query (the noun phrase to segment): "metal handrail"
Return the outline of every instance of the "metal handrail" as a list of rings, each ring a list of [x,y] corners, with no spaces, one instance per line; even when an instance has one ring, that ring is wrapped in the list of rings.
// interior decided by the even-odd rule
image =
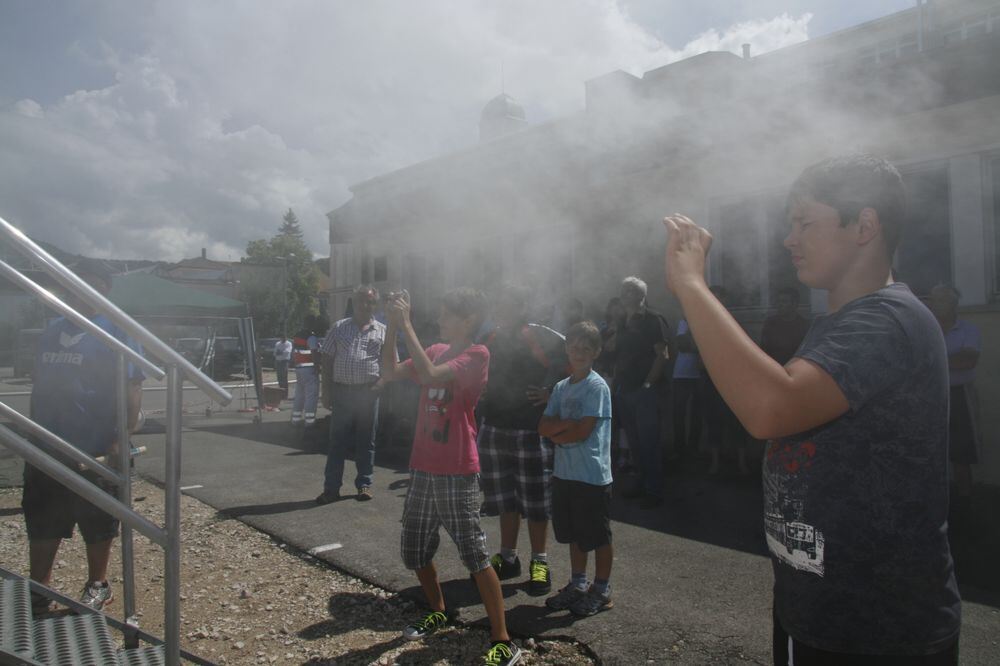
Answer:
[[[93,471],[112,483],[119,484],[123,481],[122,475],[77,448],[2,402],[0,402],[0,415],[9,419],[23,431],[31,435],[44,440],[50,446],[60,453],[70,458],[78,464]]]
[[[168,545],[168,535],[166,531],[131,509],[125,506],[77,473],[38,448],[5,426],[0,425],[0,440],[6,446],[22,457],[29,463],[105,512],[134,527],[163,548]]]
[[[123,576],[125,599],[126,623],[132,624],[134,603],[131,527],[137,529],[164,549],[164,655],[167,666],[177,666],[181,660],[180,639],[180,479],[183,381],[186,376],[211,398],[224,405],[231,403],[232,395],[73,273],[19,230],[0,217],[0,235],[6,235],[17,249],[85,303],[107,318],[167,365],[166,373],[142,357],[137,359],[133,350],[91,323],[70,307],[2,261],[0,272],[19,285],[35,293],[69,318],[108,343],[117,353],[117,431],[119,435],[119,463],[121,479],[117,500],[8,428],[0,424],[0,442],[58,482],[122,522]],[[129,359],[157,378],[167,377],[167,425],[166,432],[164,524],[162,529],[131,509],[131,474],[130,445],[127,439],[127,393]],[[29,429],[50,442],[56,436],[34,423]],[[126,633],[126,645],[135,640],[136,632]]]
[[[90,306],[106,315],[110,320],[143,346],[148,352],[168,365],[175,365],[183,370],[183,375],[222,405],[228,405],[232,399],[232,395],[195,367],[182,356],[159,338],[154,335],[71,271],[28,237],[19,229],[0,217],[0,230],[12,243],[15,248],[30,260],[36,263],[52,277]]]
[[[4,261],[0,260],[0,275],[10,280],[15,284],[34,294],[44,301],[47,305],[61,314],[82,329],[95,336],[115,351],[123,353],[147,374],[158,380],[164,379],[165,372],[133,349],[79,313],[50,292],[26,277]]]

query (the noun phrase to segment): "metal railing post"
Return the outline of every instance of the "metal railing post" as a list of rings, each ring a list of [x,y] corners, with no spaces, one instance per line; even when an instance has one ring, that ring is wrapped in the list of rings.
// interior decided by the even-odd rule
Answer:
[[[131,476],[131,446],[128,420],[129,414],[129,392],[128,361],[123,353],[119,352],[117,356],[117,425],[119,454],[117,464],[122,480],[118,487],[119,502],[132,509]],[[137,625],[135,596],[133,530],[127,523],[121,523],[121,536],[123,604],[123,617],[127,624]],[[130,649],[138,647],[139,643],[137,635],[125,633],[125,646]]]
[[[180,497],[182,402],[182,379],[177,365],[171,363],[168,367],[167,418],[165,474],[165,530],[167,534],[167,545],[165,549],[165,575],[164,616],[166,659],[167,666],[177,666],[180,662]]]

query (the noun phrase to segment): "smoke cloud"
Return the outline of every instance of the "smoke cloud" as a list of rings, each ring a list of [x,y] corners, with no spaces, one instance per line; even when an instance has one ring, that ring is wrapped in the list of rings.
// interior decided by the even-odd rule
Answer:
[[[738,51],[747,42],[757,54],[806,40],[813,18],[808,11],[790,14],[769,6],[767,12],[728,22],[712,13],[672,45],[657,34],[670,18],[656,3],[593,1],[462,3],[431,1],[414,6],[381,1],[345,4],[302,2],[233,7],[194,2],[154,3],[148,13],[110,1],[98,5],[91,20],[51,12],[49,33],[24,37],[42,41],[28,76],[10,76],[0,95],[0,214],[37,237],[74,252],[96,256],[177,259],[208,249],[210,257],[237,260],[248,240],[273,234],[289,206],[296,211],[314,253],[327,254],[325,213],[350,199],[350,184],[475,144],[480,109],[501,90],[501,67],[506,91],[524,104],[533,125],[582,110],[585,81],[618,68],[636,74],[708,50]],[[669,11],[686,17],[690,8],[671,5]],[[13,13],[7,31],[19,29]]]

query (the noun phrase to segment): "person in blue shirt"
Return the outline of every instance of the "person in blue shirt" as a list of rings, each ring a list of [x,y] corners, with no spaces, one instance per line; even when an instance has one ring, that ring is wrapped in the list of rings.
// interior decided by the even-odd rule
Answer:
[[[592,367],[601,350],[601,334],[597,326],[590,321],[574,324],[566,334],[566,347],[572,375],[556,384],[538,427],[539,433],[556,444],[552,484],[552,523],[556,541],[570,544],[571,579],[565,587],[546,600],[546,605],[553,610],[569,609],[576,616],[590,616],[613,607],[609,582],[613,559],[610,513],[612,476],[610,448],[611,438],[611,394],[606,382]],[[589,551],[595,551],[596,569],[593,583],[588,585],[586,570]]]
[[[128,446],[127,434],[123,437],[117,432],[116,385],[117,354],[104,343],[65,318],[57,318],[45,330],[39,340],[36,356],[30,415],[35,422],[91,456],[106,456],[112,462],[119,446]],[[118,521],[32,466],[25,465],[22,503],[29,542],[30,578],[47,586],[51,583],[52,568],[62,539],[71,538],[75,525],[79,527],[86,545],[88,579],[81,596],[81,603],[99,610],[112,600],[113,594],[106,578],[113,540],[118,534]],[[111,288],[111,273],[102,262],[85,259],[76,266],[78,276],[105,296]],[[106,331],[135,349],[140,349],[124,332],[77,298],[69,295],[64,301]],[[142,371],[130,365],[128,392],[128,427],[135,428],[141,399]],[[118,489],[88,470],[82,475],[110,494],[116,494]],[[49,601],[40,595],[33,595],[32,606],[36,613],[49,611]],[[76,468],[75,463],[63,459],[64,464]],[[47,448],[43,442],[38,441],[40,448]]]

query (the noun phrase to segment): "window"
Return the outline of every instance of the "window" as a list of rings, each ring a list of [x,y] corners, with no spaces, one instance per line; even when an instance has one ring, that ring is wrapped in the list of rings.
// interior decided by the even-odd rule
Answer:
[[[373,281],[377,283],[388,281],[388,257],[384,255],[373,258]]]
[[[908,213],[904,225],[903,239],[896,253],[896,278],[907,284],[917,296],[927,296],[934,285],[941,282],[952,282],[949,171],[944,165],[914,171],[902,174],[907,191],[907,203]]]

